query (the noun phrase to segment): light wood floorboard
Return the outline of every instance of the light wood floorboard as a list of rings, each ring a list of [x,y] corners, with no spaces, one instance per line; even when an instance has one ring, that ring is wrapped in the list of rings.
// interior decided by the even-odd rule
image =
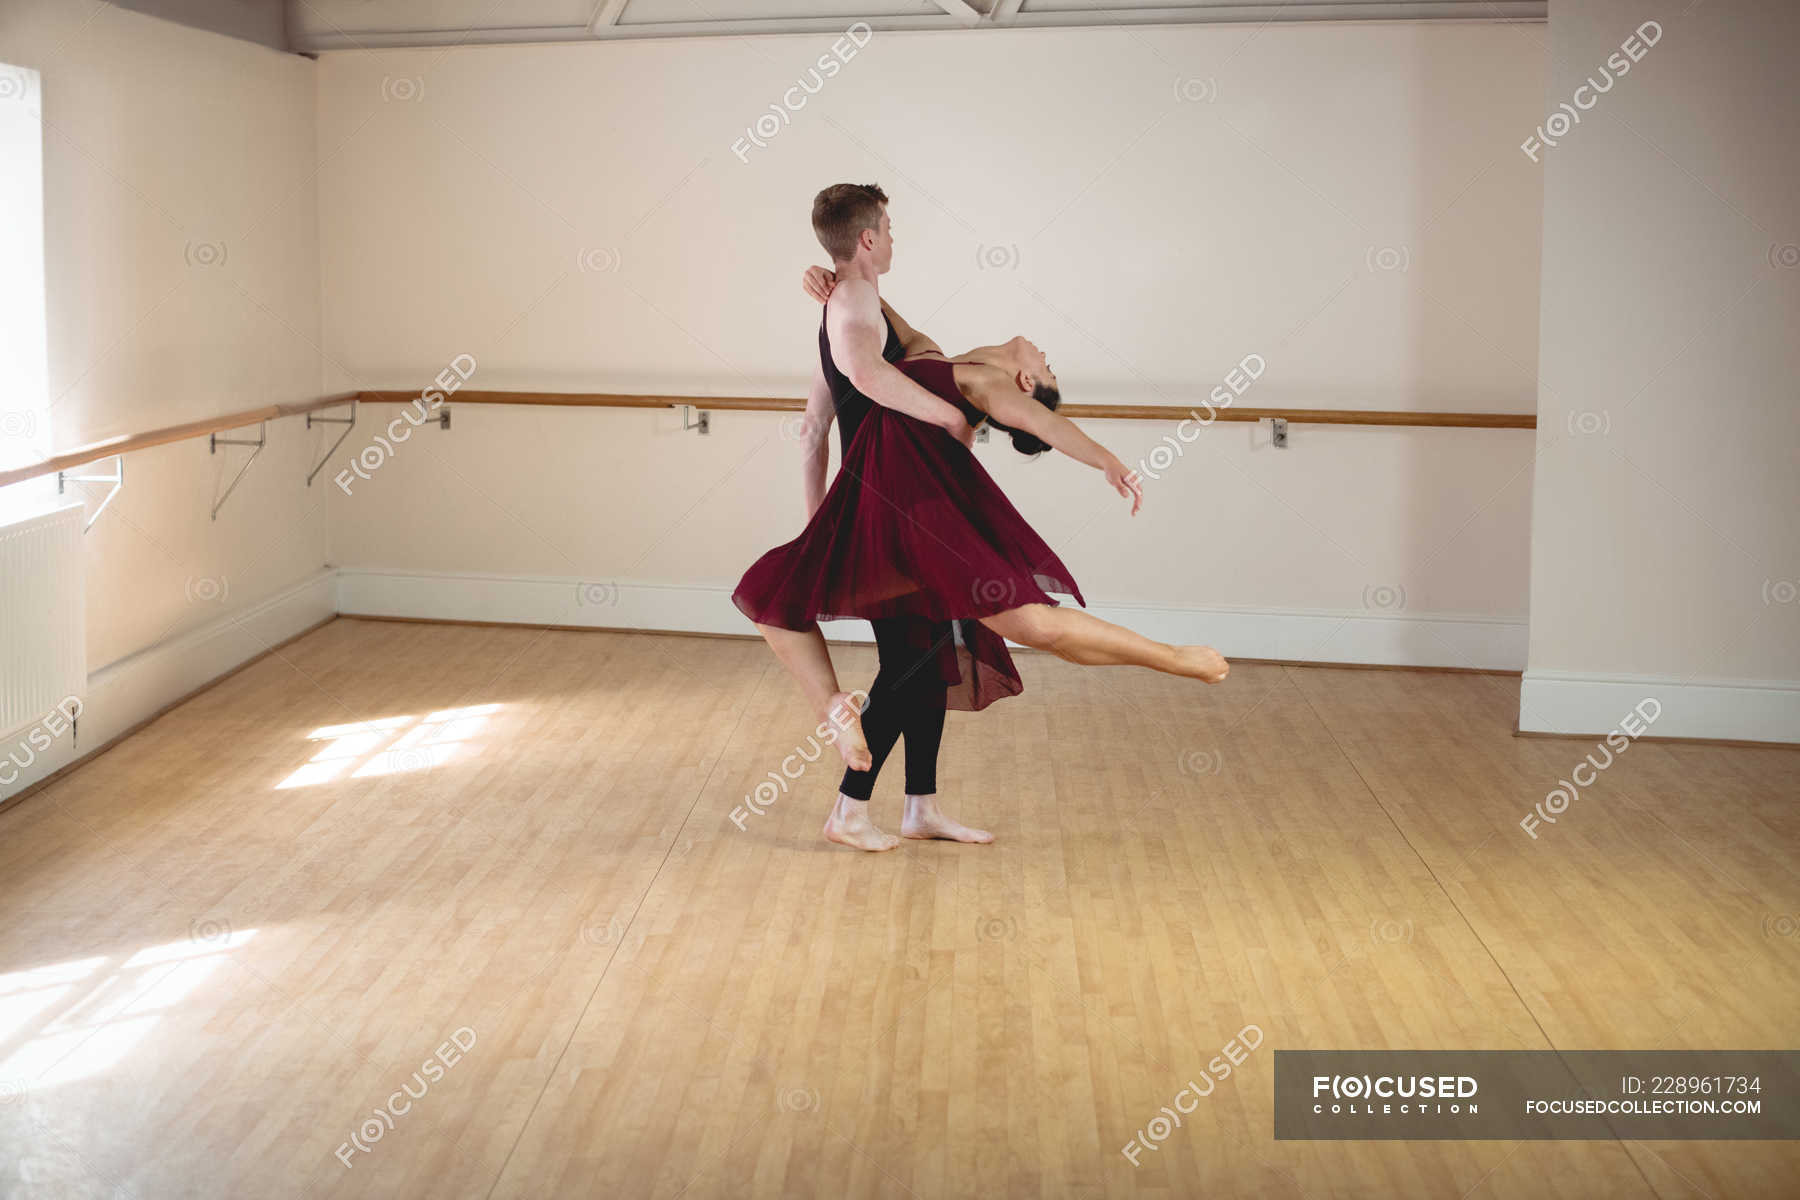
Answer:
[[[730,816],[806,739],[813,722],[761,642],[338,619],[235,674],[0,816],[0,1196],[858,1197],[1770,1197],[1795,1195],[1800,1142],[1275,1142],[1271,1130],[1275,1048],[1723,1048],[1800,1047],[1800,750],[1636,743],[1534,841],[1517,823],[1595,745],[1511,735],[1519,683],[1508,677],[1241,664],[1223,688],[1021,653],[1024,695],[949,721],[939,778],[947,810],[998,835],[992,847],[910,842],[885,855],[855,854],[818,837],[839,776],[830,749],[760,815]],[[1263,1044],[1135,1168],[1120,1151],[1242,1029],[1255,1025]],[[460,1029],[476,1041],[347,1169],[338,1149]],[[902,776],[897,755],[876,791],[876,819],[897,830]],[[872,648],[836,649],[846,682],[873,675]]]

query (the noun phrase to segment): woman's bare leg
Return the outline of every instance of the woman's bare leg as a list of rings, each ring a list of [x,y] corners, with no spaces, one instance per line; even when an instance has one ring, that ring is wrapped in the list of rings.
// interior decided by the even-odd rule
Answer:
[[[816,715],[840,731],[833,742],[848,767],[857,770],[868,770],[873,762],[861,729],[860,712],[847,693],[840,688],[825,640],[816,623],[807,631],[796,631],[757,623],[757,628],[788,672],[795,679]]]
[[[984,625],[1016,643],[1050,652],[1066,660],[1083,665],[1135,665],[1216,684],[1228,675],[1229,663],[1212,648],[1204,646],[1172,646],[1155,641],[1077,609],[1043,604],[1029,604],[981,619]]]

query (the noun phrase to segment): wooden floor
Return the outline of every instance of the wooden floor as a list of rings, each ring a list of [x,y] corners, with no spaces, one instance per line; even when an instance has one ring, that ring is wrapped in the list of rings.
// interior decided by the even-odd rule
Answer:
[[[1725,1048],[1800,1047],[1800,750],[1637,743],[1534,842],[1517,823],[1594,745],[1511,736],[1519,683],[1513,677],[1239,665],[1223,688],[1021,654],[1026,692],[979,715],[951,714],[941,762],[945,808],[998,834],[992,847],[907,842],[888,855],[855,854],[818,838],[838,775],[823,761],[739,829],[730,815],[802,742],[813,723],[759,641],[336,620],[232,676],[0,817],[0,1195],[43,1197],[1033,1197],[1773,1197],[1800,1193],[1800,1142],[1275,1142],[1271,1134],[1274,1048]],[[1247,1025],[1263,1044],[1137,1167],[1121,1149]],[[877,818],[898,826],[899,770],[877,788]],[[846,681],[872,675],[872,650],[840,651]]]

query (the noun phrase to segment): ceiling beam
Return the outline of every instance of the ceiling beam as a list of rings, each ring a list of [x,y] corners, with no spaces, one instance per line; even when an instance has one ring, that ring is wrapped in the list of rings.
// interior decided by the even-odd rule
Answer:
[[[1369,21],[1500,23],[1547,21],[1548,0],[1521,2],[1495,2],[1464,0],[1336,3],[1295,0],[1289,3],[1206,6],[1191,8],[1132,8],[1093,10],[1057,10],[1015,13],[1010,23],[1012,27],[1105,27],[1123,24],[1167,26],[1245,23],[1306,22],[1356,23]]]
[[[589,25],[589,32],[598,37],[603,29],[615,26],[629,0],[602,0]]]
[[[1022,0],[998,0],[992,14],[992,20],[998,24],[1010,23],[1017,14],[1022,4]]]
[[[594,36],[610,40],[622,40],[639,38],[740,37],[748,35],[843,34],[851,24],[861,22],[876,31],[958,30],[971,27],[947,14],[911,16],[839,16],[815,18],[711,18],[680,22],[637,23],[592,30]]]
[[[1288,3],[1175,8],[1059,9],[1013,12],[1005,24],[1011,28],[1116,28],[1123,25],[1172,27],[1251,22],[1366,22],[1475,23],[1541,22],[1547,19],[1547,0],[1447,0],[1443,2],[1322,3],[1311,0],[1292,0]],[[705,19],[685,22],[617,23],[628,0],[606,0],[590,26],[515,27],[409,31],[297,30],[296,49],[309,53],[339,50],[482,44],[558,43],[582,41],[766,35],[840,34],[857,17]],[[996,22],[983,20],[974,25],[947,12],[942,15],[861,17],[874,31],[993,30]]]
[[[974,26],[982,20],[982,14],[964,0],[935,0],[933,1],[949,15],[955,18],[966,26]]]

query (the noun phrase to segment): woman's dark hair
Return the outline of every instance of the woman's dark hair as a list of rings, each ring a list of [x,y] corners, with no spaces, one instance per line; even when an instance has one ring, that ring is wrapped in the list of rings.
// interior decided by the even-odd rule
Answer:
[[[1012,428],[990,417],[987,424],[1011,435],[1014,448],[1019,452],[1028,456],[1036,457],[1051,449],[1050,445],[1033,434]],[[1034,385],[1033,398],[1051,411],[1056,411],[1061,403],[1060,389],[1039,381]]]

